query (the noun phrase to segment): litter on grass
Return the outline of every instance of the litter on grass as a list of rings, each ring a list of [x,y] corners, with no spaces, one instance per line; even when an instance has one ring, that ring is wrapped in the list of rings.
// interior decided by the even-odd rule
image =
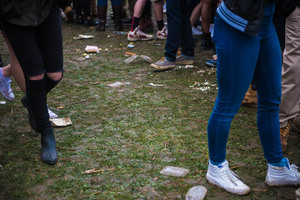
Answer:
[[[203,200],[205,198],[207,191],[207,189],[203,186],[195,186],[191,188],[188,192],[185,197],[185,200]]]
[[[72,38],[75,40],[88,39],[94,38],[94,36],[92,35],[80,35]]]
[[[6,101],[0,101],[0,104],[3,105],[7,103]]]
[[[124,60],[125,65],[126,64],[129,64],[135,60],[135,59],[139,57],[150,63],[152,63],[152,59],[150,57],[143,55],[139,55],[132,53],[128,52],[124,53],[127,55],[131,55],[130,57]]]
[[[56,127],[64,127],[68,126],[72,124],[72,120],[71,122],[70,118],[51,118],[50,120],[53,126]]]
[[[87,45],[85,49],[86,52],[89,53],[99,53],[99,49],[98,46],[93,46]]]
[[[165,85],[159,84],[149,83],[149,86],[160,87],[164,86]]]
[[[163,169],[162,169],[160,173],[164,175],[179,177],[184,177],[188,174],[189,170],[184,168],[177,167],[171,166],[167,166]]]
[[[124,85],[124,83],[118,81],[110,84],[107,85],[110,87],[114,88],[119,87]]]

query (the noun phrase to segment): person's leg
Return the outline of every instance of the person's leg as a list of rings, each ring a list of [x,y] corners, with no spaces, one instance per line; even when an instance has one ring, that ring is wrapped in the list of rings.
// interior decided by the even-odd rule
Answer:
[[[94,26],[95,24],[90,12],[90,0],[79,0],[81,1],[82,9],[83,7],[84,17],[84,25],[89,26]]]
[[[182,27],[181,32],[182,30],[181,47],[182,47],[181,52],[181,56],[185,58],[192,59],[194,59],[194,48],[193,41],[192,30],[190,22],[191,13],[190,12],[191,9],[189,8],[192,6],[191,1],[185,1],[187,2],[184,6],[184,11],[182,17]]]
[[[83,24],[84,22],[82,12],[81,3],[80,5],[80,0],[73,0],[73,7],[75,12],[76,18],[75,23],[78,24]]]
[[[122,4],[121,0],[111,0],[112,7],[114,15],[114,19],[115,29],[116,31],[120,31],[123,30],[122,23]]]
[[[209,160],[209,166],[207,171],[206,178],[209,182],[218,186],[232,193],[241,194],[247,194],[251,189],[236,177],[229,168],[229,164],[226,160],[226,147],[231,124],[232,120],[238,111],[245,94],[252,80],[255,69],[259,51],[260,42],[256,37],[245,34],[235,29],[218,17],[215,22],[215,32],[214,36],[218,61],[217,79],[218,83],[218,95],[212,112],[208,122],[207,132],[208,134]],[[234,180],[232,182],[227,180]]]
[[[203,0],[201,0],[199,4],[196,4],[198,5],[194,8],[192,13],[190,19],[191,26],[194,26],[199,19],[201,15],[201,12],[203,4]]]
[[[281,145],[284,152],[287,147],[287,140],[290,128],[291,120],[296,117],[299,113],[300,109],[300,78],[300,65],[299,67],[300,59],[299,55],[300,51],[300,32],[298,31],[300,28],[300,9],[298,6],[286,19],[286,39],[285,48],[283,54],[282,77],[282,94],[281,103],[279,109],[280,130],[281,138]]]
[[[144,9],[145,5],[147,0],[137,0],[134,7],[133,21],[132,22],[131,31],[133,31],[138,27],[140,18]]]
[[[46,91],[47,85],[54,85],[52,84],[48,84],[45,80],[45,72],[50,73],[55,73],[59,72],[59,74],[49,75],[49,78],[53,81],[57,81],[62,75],[62,40],[61,25],[60,12],[56,1],[54,1],[53,6],[48,16],[44,22],[36,27],[22,27],[6,23],[2,17],[0,22],[4,23],[3,29],[20,63],[25,76],[26,88],[26,95],[28,110],[30,113],[30,118],[34,118],[34,124],[31,123],[33,129],[40,133],[41,133],[41,142],[42,150],[41,157],[42,161],[48,164],[55,164],[57,160],[56,144],[52,127],[49,118],[47,106]],[[30,51],[25,51],[23,50],[30,47]],[[47,44],[51,43],[52,46],[48,46]],[[54,66],[48,64],[50,64],[57,64]]]
[[[12,75],[16,81],[18,85],[24,94],[26,93],[25,81],[23,72],[19,63],[11,46],[8,40],[7,39],[6,35],[2,32],[2,34],[8,47],[10,55],[10,59]]]
[[[210,29],[211,18],[211,14],[213,2],[213,0],[201,0],[203,1],[202,12],[201,10],[202,28],[203,34],[202,39],[201,46],[203,50],[207,50],[212,48],[213,46],[213,44],[211,40],[211,35],[209,31]]]
[[[107,14],[107,0],[98,0],[97,3],[97,10],[99,23],[98,24],[96,27],[96,30],[101,31],[105,31],[106,20]]]
[[[226,152],[226,146],[231,122],[238,110],[245,94],[252,80],[252,76],[253,76],[259,51],[259,42],[256,38],[236,30],[228,25],[219,16],[215,23],[215,33],[214,37],[216,42],[216,50],[218,58],[218,66],[217,77],[219,90],[215,105],[208,123],[208,133],[209,157],[212,162],[216,164],[220,164],[225,160]]]
[[[136,41],[143,40],[141,41],[151,40],[153,37],[153,35],[150,35],[146,34],[140,30],[138,26],[139,26],[139,21],[146,3],[147,0],[137,0],[137,1],[134,8],[134,16],[133,16],[131,29],[128,34],[127,39],[129,41]]]

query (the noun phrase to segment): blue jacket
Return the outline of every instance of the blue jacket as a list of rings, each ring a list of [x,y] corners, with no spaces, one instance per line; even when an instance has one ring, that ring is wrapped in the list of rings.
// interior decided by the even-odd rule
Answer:
[[[224,0],[218,8],[217,11],[218,15],[227,23],[233,27],[241,31],[254,36],[259,32],[260,26],[261,26],[264,14],[264,7],[266,3],[273,3],[276,1],[268,0]]]

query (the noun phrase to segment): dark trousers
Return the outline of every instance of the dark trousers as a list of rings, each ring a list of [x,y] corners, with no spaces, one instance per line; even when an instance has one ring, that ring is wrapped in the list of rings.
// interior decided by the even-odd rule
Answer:
[[[193,0],[167,0],[167,14],[168,32],[168,36],[165,48],[165,58],[170,61],[175,62],[177,53],[179,47],[182,47],[181,54],[185,57],[190,57],[190,58],[194,57],[194,49],[192,37],[192,33],[190,21],[191,10],[190,8],[193,4]]]

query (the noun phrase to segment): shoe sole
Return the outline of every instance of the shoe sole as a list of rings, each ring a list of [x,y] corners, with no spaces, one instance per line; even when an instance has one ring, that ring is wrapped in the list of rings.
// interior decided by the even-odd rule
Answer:
[[[190,65],[194,64],[194,63],[193,59],[192,61],[178,61],[176,62],[175,60],[175,64],[180,65]]]
[[[227,192],[234,194],[243,195],[244,195],[248,194],[251,190],[249,187],[249,190],[242,192],[231,191],[224,188],[219,185],[213,181],[211,180],[209,180],[209,176],[207,174],[206,176],[206,180],[211,184],[215,185],[224,190]]]
[[[153,64],[151,64],[151,68],[152,67],[159,70],[170,70],[175,68],[177,66],[173,65],[165,66],[161,66]]]
[[[168,37],[158,36],[157,35],[157,39],[164,40],[168,39],[166,38]]]
[[[282,183],[283,182],[278,183],[274,182],[276,183],[273,182],[273,184],[271,181],[265,180],[265,184],[270,187],[283,186],[299,186],[300,184],[300,183],[294,183],[290,182]]]
[[[127,40],[131,42],[140,41],[147,41],[153,39],[153,37],[145,38],[134,38],[128,37]]]

